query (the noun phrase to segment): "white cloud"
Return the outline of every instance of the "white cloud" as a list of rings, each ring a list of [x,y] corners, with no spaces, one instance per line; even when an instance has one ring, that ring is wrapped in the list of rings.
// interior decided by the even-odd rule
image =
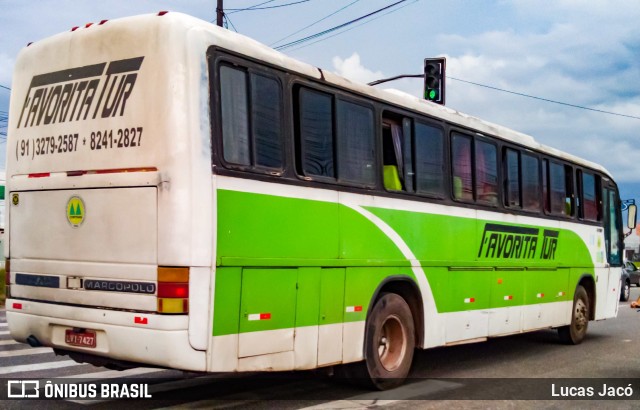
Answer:
[[[372,71],[366,68],[362,65],[359,53],[355,52],[350,57],[343,59],[338,56],[333,57],[332,61],[336,73],[352,81],[362,83],[367,83],[384,78],[384,74],[380,71]]]

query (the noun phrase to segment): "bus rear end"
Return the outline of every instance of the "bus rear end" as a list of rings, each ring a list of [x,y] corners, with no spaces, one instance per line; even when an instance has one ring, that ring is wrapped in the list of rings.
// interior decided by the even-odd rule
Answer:
[[[211,173],[208,125],[202,125],[202,83],[206,81],[204,50],[201,56],[189,50],[191,21],[183,16],[162,13],[86,25],[29,45],[19,54],[13,81],[7,149],[7,239],[5,249],[8,288],[7,317],[12,337],[33,346],[48,346],[82,361],[113,366],[143,364],[192,370],[206,370],[206,352],[210,325],[208,316],[212,244],[211,229],[193,230],[195,223],[211,227]]]

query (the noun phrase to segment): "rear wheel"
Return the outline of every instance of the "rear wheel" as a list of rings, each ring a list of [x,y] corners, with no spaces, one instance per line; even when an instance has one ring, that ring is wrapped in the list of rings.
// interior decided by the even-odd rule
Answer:
[[[620,300],[621,301],[628,301],[630,296],[630,282],[627,280],[623,282],[621,291]]]
[[[571,321],[570,325],[558,328],[559,339],[564,343],[575,345],[580,344],[586,336],[589,321],[590,303],[588,295],[584,287],[579,285],[576,289],[574,297]]]
[[[414,323],[411,311],[405,300],[400,295],[389,293],[384,295],[376,302],[367,322],[365,338],[365,360],[368,376],[374,387],[380,390],[385,390],[401,385],[409,372],[411,366],[415,345]]]

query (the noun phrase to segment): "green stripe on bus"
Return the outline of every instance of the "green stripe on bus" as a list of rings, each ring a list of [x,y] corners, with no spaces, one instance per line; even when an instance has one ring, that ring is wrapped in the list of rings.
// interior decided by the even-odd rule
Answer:
[[[225,190],[218,190],[218,238],[213,335],[366,320],[367,308],[376,289],[389,276],[403,276],[414,279],[413,269],[423,269],[439,313],[518,306],[572,300],[577,281],[583,274],[594,275],[593,262],[588,248],[578,235],[567,229],[513,224],[444,215],[368,207],[366,209],[394,230],[418,260],[419,265],[412,269],[397,245],[369,219],[349,207],[335,203]],[[269,314],[269,319],[248,321],[251,314]]]

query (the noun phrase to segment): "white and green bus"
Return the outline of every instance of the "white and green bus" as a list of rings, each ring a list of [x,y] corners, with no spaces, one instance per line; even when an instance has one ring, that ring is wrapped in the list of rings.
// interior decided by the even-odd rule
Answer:
[[[562,341],[576,345],[584,339],[589,321],[617,316],[623,244],[620,204],[616,183],[603,167],[539,144],[531,137],[395,91],[385,91],[355,83],[286,56],[245,37],[182,14],[162,13],[88,24],[26,46],[18,56],[13,79],[7,148],[7,319],[12,337],[33,346],[48,346],[79,361],[114,367],[155,366],[205,372],[273,371],[310,369],[357,362],[378,389],[395,386],[407,376],[415,349],[458,344],[545,328],[557,328]]]

